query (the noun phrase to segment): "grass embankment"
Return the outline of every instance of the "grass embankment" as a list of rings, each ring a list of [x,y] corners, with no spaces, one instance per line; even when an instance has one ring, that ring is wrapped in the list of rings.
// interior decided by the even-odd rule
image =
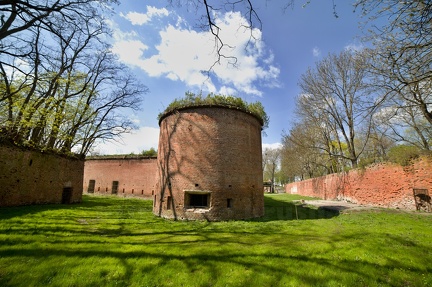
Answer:
[[[407,213],[388,210],[339,214],[298,206],[296,214],[292,199],[299,199],[288,195],[268,195],[266,199],[266,216],[260,220],[220,222],[181,222],[169,221],[153,216],[151,201],[110,197],[84,197],[83,203],[75,205],[55,205],[0,208],[0,286],[432,286],[432,216],[418,213]]]

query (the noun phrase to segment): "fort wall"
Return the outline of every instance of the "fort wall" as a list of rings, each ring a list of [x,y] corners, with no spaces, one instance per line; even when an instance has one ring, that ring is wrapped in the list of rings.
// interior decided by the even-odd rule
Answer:
[[[339,174],[333,174],[321,177],[298,182],[290,183],[285,186],[285,192],[288,193],[316,197],[329,200],[343,200],[359,204],[371,205],[392,208],[398,208],[412,210],[416,209],[413,193],[413,189],[428,189],[430,194],[432,191],[432,159],[427,157],[414,161],[411,165],[403,167],[399,165],[388,163],[375,165],[363,170],[359,169]]]
[[[86,159],[84,167],[84,193],[109,194],[115,194],[119,196],[134,196],[138,197],[151,198],[154,193],[157,180],[157,161],[156,157],[133,156],[114,156],[110,157],[98,157]]]
[[[12,146],[0,145],[0,206],[14,206],[36,204],[72,203],[81,202],[83,181],[84,164],[83,160],[35,151]]]

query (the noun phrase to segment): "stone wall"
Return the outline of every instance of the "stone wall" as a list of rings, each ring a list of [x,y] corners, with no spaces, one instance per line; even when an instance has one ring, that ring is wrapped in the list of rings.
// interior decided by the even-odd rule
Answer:
[[[211,221],[252,218],[262,216],[264,212],[264,204],[262,166],[261,131],[261,123],[255,116],[239,110],[214,106],[212,107],[197,107],[182,109],[166,116],[160,121],[160,134],[158,151],[159,171],[159,181],[156,193],[154,197],[154,214],[167,218],[186,220],[207,220]]]
[[[36,204],[61,203],[73,203],[80,202],[82,198],[82,193],[84,161],[76,159],[24,149],[12,146],[0,146],[0,206],[14,206]]]
[[[413,194],[413,188],[424,188],[428,189],[430,194],[432,193],[432,159],[427,157],[414,161],[412,165],[404,167],[394,164],[378,164],[370,167],[364,170],[353,170],[346,173],[338,174],[334,174],[326,176],[288,184],[285,187],[286,193],[297,194],[331,200],[343,200],[360,204],[364,204],[385,207],[415,210],[415,204]]]
[[[84,169],[84,184],[83,188],[85,193],[109,194],[116,194],[120,196],[135,196],[148,198],[152,198],[155,188],[157,180],[157,161],[156,157],[133,156],[115,156],[111,157],[98,157],[86,159]],[[94,181],[94,186],[92,189],[90,181]]]

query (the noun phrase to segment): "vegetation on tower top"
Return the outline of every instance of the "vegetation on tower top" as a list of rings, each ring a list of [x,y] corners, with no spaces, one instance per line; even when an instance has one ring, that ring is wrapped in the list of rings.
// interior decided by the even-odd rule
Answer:
[[[199,107],[208,106],[223,107],[240,110],[244,112],[248,113],[256,117],[261,123],[263,129],[267,128],[269,123],[269,118],[264,110],[264,108],[260,102],[248,103],[239,97],[221,95],[217,95],[212,93],[209,94],[205,97],[200,94],[196,95],[190,92],[186,92],[184,98],[179,99],[175,99],[163,112],[158,115],[158,120],[161,121],[161,119],[175,111],[191,107]]]

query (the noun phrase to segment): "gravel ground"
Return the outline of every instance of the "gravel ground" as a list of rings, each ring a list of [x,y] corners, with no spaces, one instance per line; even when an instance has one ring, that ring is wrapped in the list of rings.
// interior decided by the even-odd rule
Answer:
[[[306,205],[310,205],[325,209],[340,211],[349,210],[365,210],[380,209],[380,207],[373,206],[369,205],[361,205],[342,201],[320,200],[305,200],[301,201],[301,203]]]
[[[346,202],[342,201],[320,200],[300,200],[296,202],[298,202],[307,206],[307,205],[329,210],[334,210],[340,212],[340,213],[353,211],[370,210],[390,210],[394,212],[401,212],[421,214],[427,216],[432,216],[432,212],[427,212],[424,210],[421,211],[400,209],[387,208],[383,207],[368,205],[363,205]]]

